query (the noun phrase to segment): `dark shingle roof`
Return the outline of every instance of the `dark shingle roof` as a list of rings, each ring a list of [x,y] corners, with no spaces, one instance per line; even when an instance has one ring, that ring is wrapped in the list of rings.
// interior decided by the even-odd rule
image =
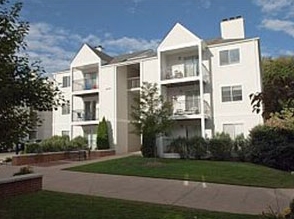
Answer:
[[[127,61],[134,60],[142,58],[146,58],[153,57],[157,55],[152,49],[148,49],[150,50],[146,50],[130,53],[124,54],[116,56],[109,62],[109,64],[113,64]]]
[[[114,58],[112,57],[107,54],[92,47],[88,45],[96,55],[97,55],[103,60],[107,62],[109,62]]]

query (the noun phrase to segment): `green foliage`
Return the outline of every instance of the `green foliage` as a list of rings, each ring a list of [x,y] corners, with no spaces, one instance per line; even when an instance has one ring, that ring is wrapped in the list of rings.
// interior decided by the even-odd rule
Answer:
[[[250,133],[250,142],[251,160],[252,162],[262,164],[271,167],[289,171],[290,170],[294,170],[294,130],[289,130],[272,127],[264,125],[260,125],[252,129]]]
[[[264,58],[262,61],[262,74],[263,92],[249,95],[252,101],[253,111],[260,112],[263,103],[264,110],[263,115],[265,119],[269,118],[270,113],[280,112],[284,108],[289,108],[294,107],[294,59],[293,55],[288,57],[268,58]]]
[[[270,114],[270,118],[267,120],[265,124],[269,126],[274,127],[291,130],[294,130],[294,108],[285,108],[287,109],[283,109],[280,113],[278,112],[272,113]]]
[[[132,106],[132,111],[131,115],[133,120],[132,122],[138,135],[143,135],[143,144],[141,149],[143,156],[150,157],[156,156],[156,138],[157,136],[166,132],[169,130],[172,124],[172,120],[169,118],[172,114],[172,107],[170,102],[164,101],[163,97],[159,93],[157,84],[147,83],[149,82],[143,82],[143,86],[141,88],[140,96],[134,99],[134,103]]]
[[[25,56],[26,44],[24,40],[29,30],[29,23],[20,19],[20,14],[22,7],[22,2],[11,3],[7,0],[0,0],[0,55],[0,104],[0,146],[11,147],[19,142],[19,140],[27,136],[28,132],[34,128],[40,121],[36,115],[35,111],[48,111],[61,104],[60,98],[62,93],[44,76],[44,71],[37,62],[31,64],[27,56]]]
[[[81,136],[78,136],[74,138],[68,143],[68,147],[67,150],[84,150],[88,149],[88,142],[86,138]]]
[[[33,167],[27,166],[23,167],[21,167],[19,171],[13,174],[13,176],[23,175],[33,173],[34,172],[32,168]]]
[[[25,151],[23,152],[28,153],[42,153],[43,151],[41,145],[38,143],[29,143],[25,145]]]
[[[97,145],[97,149],[108,149],[110,148],[108,132],[108,127],[107,123],[105,119],[105,117],[103,117],[102,121],[98,124],[97,131],[97,142],[96,140]]]
[[[184,159],[201,159],[205,154],[206,156],[206,151],[207,145],[206,140],[199,136],[194,136],[193,138],[189,139],[181,137],[180,137],[176,139],[170,144],[169,149],[172,152],[179,153],[181,158]]]
[[[229,135],[230,134],[222,133],[217,133],[213,138],[209,140],[209,150],[214,160],[228,160],[231,156],[231,151],[233,146],[233,142]]]
[[[235,137],[233,144],[233,152],[235,152],[236,153],[239,160],[242,161],[247,161],[249,159],[248,157],[250,153],[250,149],[249,149],[250,144],[249,140],[244,137],[244,134],[241,134]]]
[[[54,152],[63,151],[67,150],[67,148],[69,144],[69,136],[53,136],[47,139],[45,139],[39,144],[41,144],[42,152]]]

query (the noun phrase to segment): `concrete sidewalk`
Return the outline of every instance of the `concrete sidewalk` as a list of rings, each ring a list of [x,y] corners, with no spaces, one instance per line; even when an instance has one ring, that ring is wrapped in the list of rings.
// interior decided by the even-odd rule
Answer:
[[[191,208],[238,213],[257,214],[267,210],[270,205],[275,210],[282,210],[289,205],[289,203],[294,196],[294,189],[272,189],[238,186],[196,182],[190,182],[178,180],[172,180],[125,176],[118,176],[114,175],[83,173],[59,170],[62,168],[92,162],[98,162],[96,161],[77,162],[60,166],[44,167],[34,167],[35,172],[40,173],[44,175],[43,184],[43,189],[47,190],[107,197],[155,203],[189,207]],[[4,173],[3,169],[7,169],[6,173],[15,168],[11,166],[0,166],[0,177]],[[116,158],[115,156],[109,159]]]

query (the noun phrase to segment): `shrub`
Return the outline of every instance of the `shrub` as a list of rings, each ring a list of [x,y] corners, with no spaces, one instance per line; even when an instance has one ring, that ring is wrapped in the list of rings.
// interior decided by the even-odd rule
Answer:
[[[209,140],[209,150],[212,155],[212,159],[217,160],[227,160],[230,158],[231,154],[232,146],[233,146],[233,142],[229,135],[230,134],[222,133],[217,133],[213,138]]]
[[[156,157],[157,153],[156,152],[156,137],[153,135],[148,135],[144,133],[143,132],[142,141],[141,152],[143,157],[149,157],[147,158]]]
[[[249,140],[244,137],[244,134],[241,134],[235,137],[233,144],[234,143],[233,151],[237,154],[239,160],[243,161],[247,161],[249,159],[248,157],[250,152],[249,151]]]
[[[49,138],[44,140],[40,143],[42,148],[43,152],[52,152],[65,151],[67,149],[69,142],[69,136],[53,136]]]
[[[6,157],[4,161],[7,163],[12,162],[12,158],[10,157]]]
[[[110,146],[109,143],[108,128],[107,123],[105,119],[105,117],[103,117],[102,121],[98,124],[97,131],[97,149],[109,149]]]
[[[203,138],[198,136],[194,136],[193,138],[189,139],[182,137],[180,137],[176,139],[171,143],[169,147],[169,151],[172,152],[179,153],[181,158],[184,159],[199,159],[205,155],[206,153],[206,146],[207,146],[206,142]]]
[[[250,148],[251,152],[250,157],[252,162],[262,164],[271,167],[289,171],[290,170],[294,170],[294,130],[288,130],[269,126],[265,125],[260,125],[252,129],[250,133]]]
[[[78,136],[76,137],[69,142],[68,146],[68,150],[78,150],[80,149],[84,150],[88,149],[88,142],[86,138],[81,136]]]
[[[28,143],[25,145],[25,148],[24,152],[27,153],[40,153],[42,152],[42,148],[40,144],[38,143]]]
[[[33,169],[29,166],[24,166],[26,167],[21,167],[19,171],[13,174],[13,176],[23,175],[33,173]]]

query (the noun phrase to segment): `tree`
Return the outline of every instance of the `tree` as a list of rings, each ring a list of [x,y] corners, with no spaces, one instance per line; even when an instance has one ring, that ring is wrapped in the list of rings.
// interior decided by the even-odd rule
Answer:
[[[161,94],[160,96],[157,84],[147,83],[149,82],[143,82],[143,86],[141,88],[140,96],[134,99],[134,103],[132,106],[132,111],[131,115],[133,119],[132,124],[133,124],[138,135],[142,135],[143,139],[142,146],[141,150],[144,157],[152,157],[156,156],[156,137],[159,135],[164,133],[169,130],[172,124],[172,120],[170,118],[172,114],[172,104],[164,100]]]
[[[263,91],[250,95],[251,101],[253,107],[253,111],[256,111],[258,114],[261,110],[262,105],[263,107],[263,118],[268,119],[271,113],[280,112],[284,109],[294,107],[294,57],[287,56],[289,57],[267,58],[262,59],[262,79]]]
[[[63,103],[60,91],[44,76],[45,72],[40,66],[38,62],[30,63],[29,58],[24,54],[27,46],[24,40],[29,30],[29,23],[21,20],[19,15],[23,4],[19,2],[10,4],[9,0],[0,0],[0,94],[0,147],[4,147],[11,146],[22,138],[26,137],[28,133],[39,121],[36,115],[35,111],[48,111]]]
[[[102,121],[98,124],[97,131],[97,142],[96,140],[97,145],[97,149],[109,149],[110,146],[109,143],[108,128],[107,123],[105,117],[103,117]]]

